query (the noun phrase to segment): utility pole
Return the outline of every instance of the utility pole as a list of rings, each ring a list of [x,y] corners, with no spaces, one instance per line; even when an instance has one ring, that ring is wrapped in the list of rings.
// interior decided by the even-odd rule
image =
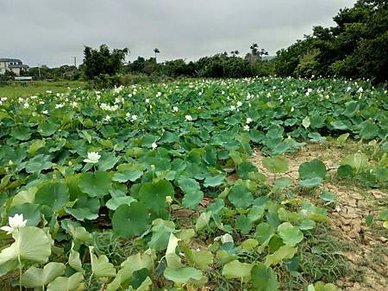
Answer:
[[[74,61],[74,66],[77,67],[77,59],[74,55],[73,59]]]
[[[38,65],[38,75],[40,80],[41,78],[41,70],[40,69],[41,65],[39,63]]]

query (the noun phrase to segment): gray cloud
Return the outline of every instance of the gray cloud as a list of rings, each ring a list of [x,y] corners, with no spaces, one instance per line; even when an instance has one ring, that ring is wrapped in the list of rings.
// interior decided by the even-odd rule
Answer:
[[[332,18],[341,8],[350,7],[357,1],[353,0],[276,0],[270,1],[248,0],[115,0],[69,0],[65,1],[53,0],[0,0],[0,57],[15,57],[23,59],[29,65],[45,64],[51,66],[55,66],[72,63],[72,57],[77,56],[79,64],[82,60],[83,45],[96,47],[103,43],[116,48],[128,47],[131,52],[130,58],[134,59],[139,55],[151,57],[153,48],[158,47],[161,52],[159,58],[163,60],[175,58],[197,59],[202,56],[238,49],[242,54],[247,52],[251,43],[256,42],[273,54],[278,50],[288,46],[305,34],[310,34],[314,25],[333,26]]]

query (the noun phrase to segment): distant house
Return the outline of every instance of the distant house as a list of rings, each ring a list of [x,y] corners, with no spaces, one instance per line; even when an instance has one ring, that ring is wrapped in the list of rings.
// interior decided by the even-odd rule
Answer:
[[[4,58],[0,58],[0,74],[5,74],[6,71],[12,71],[16,76],[20,76],[21,71],[24,70],[26,70],[30,67],[28,66],[23,64],[23,62],[19,59]]]

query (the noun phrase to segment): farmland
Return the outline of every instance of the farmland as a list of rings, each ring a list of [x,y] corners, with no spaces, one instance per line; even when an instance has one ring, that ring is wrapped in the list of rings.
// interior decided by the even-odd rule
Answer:
[[[312,290],[385,290],[388,278],[383,266],[387,265],[388,213],[388,93],[384,87],[375,88],[367,81],[287,79],[273,77],[230,80],[197,80],[134,86],[97,91],[75,89],[60,93],[40,93],[27,97],[0,97],[0,197],[1,225],[5,231],[0,231],[0,276],[4,277],[2,290],[13,286],[46,290],[145,290],[164,288],[178,290],[301,290],[308,287]]]
[[[81,81],[13,81],[15,82],[10,82],[6,85],[0,85],[0,96],[5,96],[13,98],[29,96],[34,95],[48,91],[55,93],[62,93],[67,92],[70,88],[72,89],[84,86],[85,83]]]

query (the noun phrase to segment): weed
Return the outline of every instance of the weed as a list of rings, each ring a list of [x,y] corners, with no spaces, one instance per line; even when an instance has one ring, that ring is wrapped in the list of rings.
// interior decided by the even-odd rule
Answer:
[[[304,284],[321,280],[325,282],[334,282],[343,277],[352,273],[350,266],[347,260],[344,256],[342,252],[346,251],[349,247],[347,242],[338,240],[338,238],[328,226],[319,226],[310,237],[302,242],[299,247],[299,267],[298,272],[294,271],[284,274],[284,286],[286,290],[300,290]]]
[[[108,257],[110,262],[117,266],[121,264],[127,257],[137,252],[137,247],[133,241],[133,240],[125,240],[120,239],[111,231],[105,231],[101,232],[94,232],[94,241],[96,248],[101,254],[105,254]]]

